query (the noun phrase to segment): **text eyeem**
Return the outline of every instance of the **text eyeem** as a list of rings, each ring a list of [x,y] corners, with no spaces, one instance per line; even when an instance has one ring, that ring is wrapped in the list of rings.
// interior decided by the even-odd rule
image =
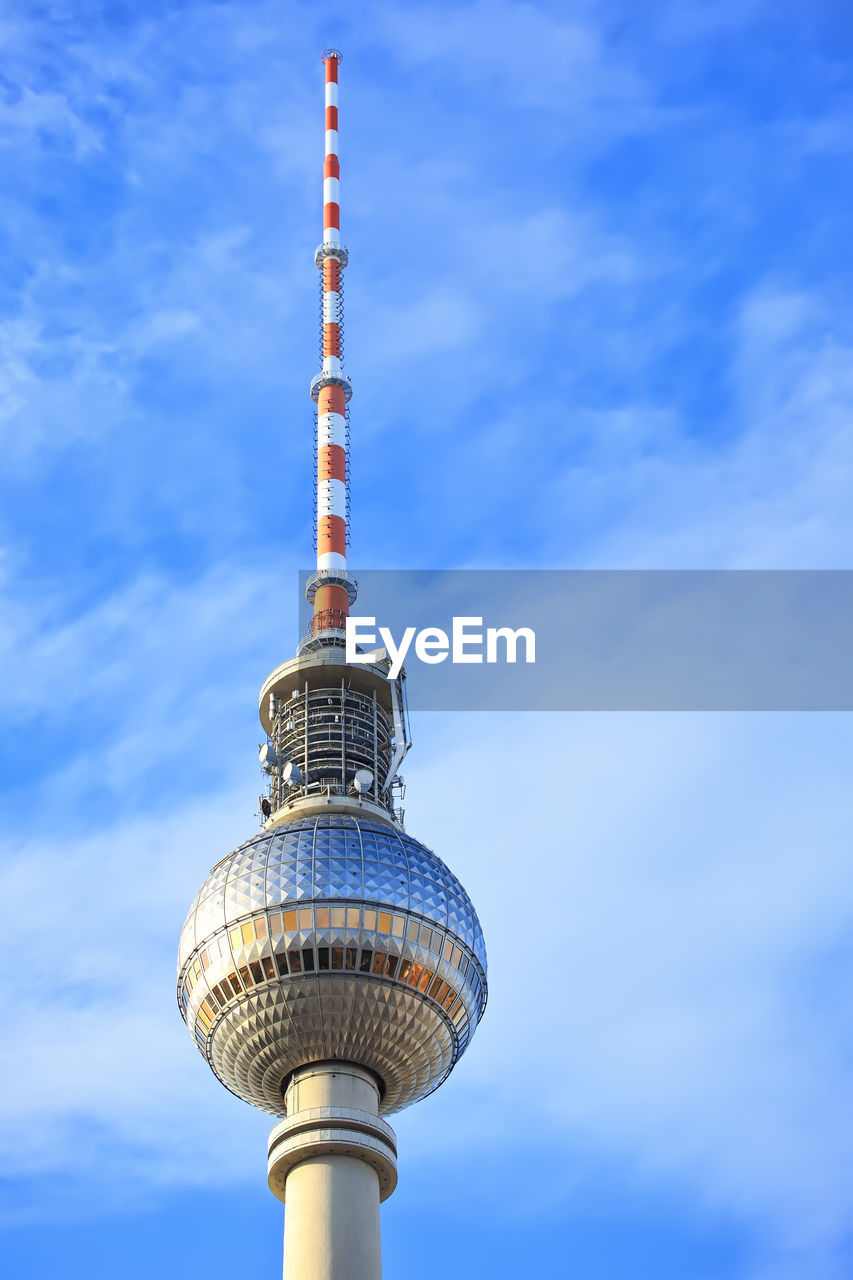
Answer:
[[[376,660],[375,652],[358,652],[358,646],[383,646],[390,660],[388,679],[396,679],[414,642],[414,655],[425,664],[438,664],[449,658],[454,663],[517,663],[519,640],[524,643],[524,662],[535,663],[535,632],[530,628],[490,627],[483,629],[483,617],[453,617],[450,635],[442,628],[428,627],[418,630],[413,626],[405,628],[399,644],[388,627],[376,627],[376,617],[361,616],[346,618],[346,660],[348,664],[369,663]]]

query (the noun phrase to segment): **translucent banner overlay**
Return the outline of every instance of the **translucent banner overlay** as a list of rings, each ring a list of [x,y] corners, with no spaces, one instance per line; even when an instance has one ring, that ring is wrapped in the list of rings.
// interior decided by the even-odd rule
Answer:
[[[409,645],[404,661],[410,707],[428,710],[641,710],[694,711],[853,710],[853,571],[424,571],[357,571],[358,597],[351,611],[363,634],[374,631],[377,642],[361,648],[400,649],[409,630]],[[310,631],[311,610],[304,597],[307,572],[300,575],[300,634]],[[506,660],[512,645],[503,629],[525,631],[515,642],[516,662]],[[453,660],[454,618],[464,641]],[[535,661],[526,661],[532,647],[525,632],[535,635]],[[391,648],[378,633],[383,626],[390,633]]]

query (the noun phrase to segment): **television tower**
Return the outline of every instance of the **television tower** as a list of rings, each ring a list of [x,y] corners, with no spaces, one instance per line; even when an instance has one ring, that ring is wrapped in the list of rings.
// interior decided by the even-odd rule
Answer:
[[[284,1280],[379,1280],[381,1273],[379,1205],[396,1187],[396,1140],[385,1117],[425,1097],[444,1081],[471,1039],[486,1003],[486,955],[480,924],[466,891],[441,859],[403,829],[401,763],[410,746],[403,674],[390,680],[389,663],[380,650],[368,664],[346,664],[344,625],[357,588],[347,569],[350,381],[342,369],[343,274],[349,259],[340,234],[337,50],[325,51],[324,233],[314,258],[322,279],[321,370],[310,386],[316,409],[316,568],[306,588],[313,607],[312,627],[295,656],[272,671],[260,690],[260,718],[265,734],[259,758],[269,781],[260,800],[262,830],[215,864],[191,906],[180,940],[177,991],[181,1015],[213,1072],[235,1095],[278,1118],[268,1143],[268,1186],[286,1206]]]

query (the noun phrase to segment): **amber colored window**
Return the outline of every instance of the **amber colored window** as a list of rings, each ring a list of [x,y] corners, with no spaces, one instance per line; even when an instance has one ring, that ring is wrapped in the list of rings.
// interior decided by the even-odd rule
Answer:
[[[229,935],[231,943],[232,949],[239,949],[242,944],[242,936],[239,928],[232,928]]]
[[[294,974],[302,972],[302,958],[300,950],[290,950],[287,954],[290,970]]]
[[[351,929],[356,929],[359,927],[360,919],[360,908],[346,908],[346,926]]]
[[[313,972],[315,968],[313,948],[303,948],[302,953],[304,972]]]
[[[254,934],[252,922],[250,921],[245,923],[241,926],[242,940],[244,944],[248,944],[254,940]]]
[[[197,958],[194,963],[192,971],[194,977],[196,981],[200,978],[201,974],[201,967]]]
[[[331,928],[345,928],[346,912],[344,907],[336,907],[331,909]]]
[[[419,939],[421,945],[430,949],[432,937],[432,932],[430,928],[425,925],[421,925]]]
[[[317,950],[318,970],[329,970],[329,947],[318,947]]]
[[[458,968],[462,959],[462,951],[457,945],[453,951],[451,964],[452,963],[455,968]]]
[[[298,927],[298,913],[295,909],[283,912],[284,930],[287,932],[294,932]]]
[[[411,962],[407,960],[403,960],[398,974],[398,980],[402,982],[406,981],[411,970]]]
[[[280,935],[283,931],[283,920],[281,911],[270,914],[269,921],[269,930],[271,934]]]
[[[279,974],[282,976],[287,976],[288,972],[287,957],[285,953],[279,952],[275,952],[275,959]],[[298,955],[298,953],[292,953]]]
[[[372,951],[368,949],[363,949],[361,955],[359,968],[361,972],[369,972],[372,960]]]
[[[225,1003],[227,998],[224,993],[222,987],[217,983],[213,988],[213,992],[217,999],[220,1005]]]
[[[456,992],[450,987],[446,996],[443,1002],[443,1006],[447,1011],[454,1002],[456,998]]]
[[[453,943],[451,939],[447,938],[444,945],[443,953],[443,957],[446,961],[450,961],[451,959],[453,948]]]
[[[384,971],[386,959],[385,953],[377,951],[373,953],[372,973],[381,975]]]
[[[428,993],[431,998],[435,1000],[439,999],[439,995],[441,988],[444,984],[440,976],[436,976]]]
[[[331,949],[332,955],[332,961],[331,966],[333,970],[339,970],[343,968],[343,947],[334,947]]]
[[[398,957],[390,953],[387,958],[387,962],[385,968],[385,972],[386,976],[393,977],[397,967]]]
[[[432,971],[431,971],[425,967],[418,984],[419,989],[423,992],[425,992],[433,976]]]
[[[311,908],[301,908],[298,913],[299,917],[299,928],[304,930],[312,928],[312,912]]]
[[[357,949],[354,947],[347,947],[345,950],[345,968],[349,970],[356,970],[357,966]]]
[[[371,909],[365,908],[364,911],[364,920],[363,927],[365,931],[372,931],[376,929],[376,911]]]
[[[378,932],[390,933],[391,929],[391,913],[379,911],[378,916]]]
[[[417,940],[420,926],[417,921],[411,920],[410,919],[407,930],[407,939],[412,942],[416,942]]]
[[[201,952],[201,958],[202,966],[205,971],[207,970],[210,964],[210,960],[207,951]]]
[[[393,919],[392,932],[394,936],[401,938],[403,937],[405,929],[405,917],[398,915],[394,915]]]
[[[254,927],[255,937],[260,940],[267,938],[267,922],[265,918],[261,917],[256,919],[254,922]]]
[[[261,983],[264,976],[260,964],[256,961],[252,961],[250,964],[250,968],[253,978],[256,983]]]
[[[319,929],[323,928],[324,929],[329,927],[329,909],[318,907],[316,910],[316,927]]]
[[[407,978],[408,985],[412,986],[416,986],[422,971],[422,966],[417,964],[413,964],[410,972]]]
[[[245,987],[248,989],[252,987],[253,983],[247,966],[244,966],[239,969],[240,976],[243,981]]]
[[[261,964],[264,974],[267,979],[271,979],[275,977],[275,972],[272,961],[267,955],[261,959]]]

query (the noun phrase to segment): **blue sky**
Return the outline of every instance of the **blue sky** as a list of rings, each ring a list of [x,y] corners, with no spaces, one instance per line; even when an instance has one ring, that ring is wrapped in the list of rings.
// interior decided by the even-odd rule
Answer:
[[[348,244],[346,363],[353,380],[353,564],[373,568],[848,568],[853,548],[853,313],[850,306],[851,17],[843,3],[420,3],[55,3],[0,7],[0,322],[2,766],[0,891],[6,904],[0,1052],[3,1251],[18,1277],[111,1275],[184,1274],[188,1267],[278,1274],[281,1210],[263,1185],[266,1121],[226,1093],[204,1068],[174,1008],[174,957],[183,913],[210,865],[254,829],[258,686],[296,642],[295,574],[311,558],[311,414],[307,385],[317,366],[317,275],[311,259],[321,229],[321,49],[340,46],[343,234]],[[848,718],[840,715],[422,715],[407,766],[407,825],[458,872],[480,910],[490,956],[490,1008],[465,1058],[439,1093],[400,1117],[401,1185],[382,1213],[387,1275],[544,1272],[596,1280],[838,1280],[853,1266],[853,1011]],[[517,780],[517,760],[535,763],[535,786]]]

